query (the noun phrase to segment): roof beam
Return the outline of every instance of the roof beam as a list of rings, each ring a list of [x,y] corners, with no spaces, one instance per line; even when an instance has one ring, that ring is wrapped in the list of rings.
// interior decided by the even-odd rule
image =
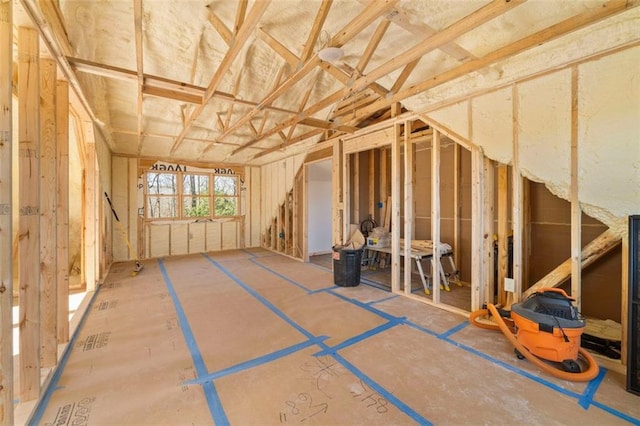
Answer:
[[[209,14],[208,19],[211,24],[216,31],[227,45],[231,44],[232,37],[232,33],[231,31],[213,11],[209,10]],[[209,8],[209,4],[205,7]]]
[[[373,83],[380,78],[394,71],[398,68],[420,59],[425,54],[455,39],[477,27],[503,14],[526,1],[527,0],[512,0],[508,2],[501,0],[493,0],[492,2],[476,10],[448,27],[417,44],[373,70],[365,76],[358,78],[349,86],[335,92],[304,111],[281,123],[275,128],[264,133],[263,138],[280,131],[305,118],[309,117],[327,107]],[[394,102],[388,102],[388,97],[383,97],[379,102],[384,101],[386,107]],[[240,150],[242,146],[236,150]]]
[[[225,55],[210,82],[205,92],[202,103],[192,112],[185,126],[174,142],[170,150],[170,154],[173,155],[177,149],[195,121],[200,115],[209,101],[214,95],[218,86],[226,73],[230,68],[233,62],[244,46],[249,37],[272,0],[262,0],[254,3],[252,8],[233,40],[231,46]]]
[[[316,43],[323,26],[328,14],[332,4],[332,0],[323,0],[315,19],[304,48],[300,58],[300,63],[302,64],[308,60],[313,52]]]
[[[363,30],[370,24],[396,4],[398,0],[381,0],[376,2],[366,9],[349,23],[331,39],[330,46],[340,47]],[[261,109],[270,104],[292,88],[292,86],[303,78],[317,66],[321,62],[316,53],[275,90],[266,96],[258,105],[258,106],[244,116],[228,129],[223,137],[236,130],[257,115]]]
[[[482,69],[487,66],[548,42],[618,13],[638,6],[640,2],[627,2],[627,0],[611,0],[598,8],[592,9],[581,14],[576,15],[496,50],[482,57],[468,61],[450,70],[424,80],[386,98],[382,98],[368,106],[358,110],[353,121],[356,121],[392,104],[468,74]]]

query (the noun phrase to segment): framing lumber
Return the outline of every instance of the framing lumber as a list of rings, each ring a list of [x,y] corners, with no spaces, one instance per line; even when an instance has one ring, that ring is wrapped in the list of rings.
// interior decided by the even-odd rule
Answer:
[[[488,54],[480,58],[470,60],[452,69],[426,79],[419,83],[413,84],[405,89],[386,97],[382,98],[368,106],[358,110],[351,122],[356,122],[390,105],[453,80],[459,77],[478,71],[487,66],[570,33],[623,11],[640,5],[640,3],[623,0],[611,0],[601,7],[593,9],[579,15],[574,16],[514,42]]]
[[[391,22],[386,19],[381,21],[375,31],[361,56],[359,61],[355,69],[354,77],[362,76],[366,68],[388,28]]]
[[[414,230],[414,223],[413,194],[414,172],[414,164],[413,145],[410,138],[411,132],[411,123],[408,119],[404,124],[404,201],[404,251],[403,255],[404,265],[404,276],[403,278],[405,295],[410,294],[412,285],[411,284],[412,270],[411,243]]]
[[[507,304],[518,302],[521,298],[524,274],[523,267],[523,249],[525,214],[525,209],[528,209],[528,201],[524,195],[529,193],[523,189],[524,185],[524,179],[521,174],[519,158],[519,151],[518,114],[519,110],[518,95],[518,85],[513,85],[512,90],[513,114],[512,112],[513,128],[512,185],[512,217],[513,239],[513,268],[514,292],[507,295]],[[527,244],[530,244],[530,235],[527,235]]]
[[[236,36],[241,28],[245,18],[247,8],[248,0],[238,0],[238,7],[236,12],[235,23],[233,31],[233,35]]]
[[[388,226],[386,226],[386,212],[389,208],[388,198],[389,194],[388,187],[388,172],[387,174],[388,166],[387,168],[388,160],[388,151],[386,147],[380,148],[380,178],[379,199],[382,204],[383,202],[383,207],[384,208],[380,209],[379,224],[384,225],[388,231]]]
[[[623,236],[609,229],[601,234],[582,248],[581,255],[581,269],[584,269],[605,255],[620,244]],[[559,265],[533,285],[522,294],[523,300],[538,290],[545,288],[557,287],[571,277],[572,258],[569,258]]]
[[[142,135],[143,127],[143,92],[144,84],[143,61],[143,44],[142,21],[143,8],[142,4],[142,0],[133,0],[134,18],[135,45],[136,63],[137,87],[137,150],[139,156],[141,152],[144,139]]]
[[[342,165],[343,157],[343,141],[340,139],[335,139],[333,143],[332,156],[332,194],[333,202],[332,202],[334,213],[332,223],[333,245],[340,244],[343,242],[342,231],[342,223],[344,220],[344,205],[342,201],[342,189],[343,183],[342,179],[343,169]]]
[[[40,77],[40,183],[39,187],[40,195],[40,303],[40,321],[41,367],[53,367],[57,362],[57,276],[56,268],[57,262],[57,226],[56,208],[57,176],[56,140],[57,136],[56,125],[56,62],[49,59],[40,59],[39,73]]]
[[[13,27],[12,0],[0,0],[0,51],[2,55],[0,59],[0,425],[14,425],[14,399],[13,314],[13,246],[13,183],[12,168],[13,170],[12,152],[15,141],[13,139],[12,107],[13,41]]]
[[[471,248],[471,311],[475,311],[481,307],[483,303],[482,297],[484,297],[483,286],[484,273],[482,260],[484,241],[483,235],[484,229],[484,190],[485,186],[483,152],[478,148],[474,148],[471,152],[471,160],[472,170],[471,174],[472,196],[472,215]]]
[[[98,207],[100,204],[100,199],[98,199],[99,189],[97,179],[98,175],[98,171],[93,123],[89,121],[84,121],[82,125],[86,159],[84,174],[84,184],[83,221],[84,219],[83,267],[85,283],[87,291],[95,291],[98,276],[96,268],[97,262],[96,252],[99,245],[99,236],[97,223],[98,217]]]
[[[433,251],[431,263],[432,273],[432,300],[434,304],[440,304],[440,272],[441,268],[439,244],[441,239],[440,220],[440,162],[441,146],[440,131],[434,130],[432,139],[431,162],[431,235]]]
[[[391,257],[391,284],[392,292],[396,293],[400,293],[400,238],[401,225],[400,216],[401,194],[400,190],[401,166],[401,161],[402,124],[398,122],[393,125],[394,135],[392,140],[391,151],[391,205],[387,207],[390,209],[391,227],[391,246],[392,250]],[[400,110],[399,104],[393,104],[393,115],[398,115]]]
[[[36,399],[40,392],[40,240],[39,201],[40,189],[40,139],[39,46],[38,33],[31,28],[18,27],[18,67],[20,76],[18,88],[19,100],[19,195],[19,220],[18,251],[20,260],[19,265],[19,300],[20,306],[19,321],[20,343],[20,400],[25,401]]]
[[[323,26],[330,10],[333,0],[323,0],[315,19],[304,48],[299,60],[301,65],[305,63],[310,57],[312,53]]]
[[[38,4],[46,21],[46,25],[50,27],[54,36],[64,55],[70,55],[73,49],[69,42],[62,14],[58,6],[58,2],[50,0],[38,0]]]
[[[173,144],[170,150],[170,154],[173,155],[191,128],[193,124],[200,115],[209,101],[213,96],[218,86],[226,73],[230,68],[234,60],[242,49],[252,33],[260,18],[266,10],[272,0],[264,0],[255,3],[250,11],[248,16],[234,38],[231,46],[225,55],[210,82],[203,97],[202,103],[195,108],[190,115],[185,125]]]
[[[232,36],[232,32],[216,14],[210,9],[209,10],[208,19],[210,23],[226,44],[229,45],[231,44]],[[209,8],[209,4],[205,7]]]
[[[506,295],[504,292],[504,281],[507,276],[508,266],[508,175],[508,170],[507,165],[501,164],[498,167],[498,211],[497,218],[498,222],[497,231],[498,255],[498,267],[497,274],[498,280],[495,284],[497,287],[497,293],[498,297],[497,303],[504,305],[506,301]],[[490,298],[488,301],[493,302]]]
[[[69,85],[67,81],[58,80],[56,86],[56,142],[57,172],[56,229],[57,251],[56,265],[57,277],[57,343],[65,343],[69,341],[69,255]]]
[[[578,182],[579,178],[578,145],[578,122],[579,118],[578,103],[578,69],[575,65],[571,71],[571,119],[570,164],[570,192],[569,196],[570,200],[571,218],[571,295],[575,300],[575,305],[580,311],[582,298],[581,255],[581,208],[579,200],[579,189]]]
[[[453,220],[454,248],[453,246],[454,259],[456,262],[460,262],[461,256],[461,215],[460,211],[461,207],[461,193],[460,189],[461,181],[461,147],[458,143],[454,143],[454,154],[453,199]]]
[[[482,213],[484,228],[482,234],[483,238],[482,249],[483,254],[482,259],[482,268],[483,278],[480,284],[481,288],[481,297],[485,303],[493,299],[493,293],[495,288],[494,261],[494,243],[493,236],[495,233],[494,221],[495,213],[494,205],[495,191],[495,172],[494,161],[483,155],[484,180],[483,215]]]
[[[288,127],[301,120],[314,114],[346,97],[371,85],[381,78],[401,67],[419,59],[424,55],[457,38],[471,30],[476,26],[483,24],[517,6],[527,0],[514,0],[507,2],[500,0],[493,0],[492,2],[423,41],[371,71],[364,76],[360,77],[344,88],[337,91],[318,102],[303,112],[295,115],[264,134],[260,139],[271,135]],[[230,131],[238,129],[232,127],[223,137],[228,135]],[[388,99],[393,96],[386,96],[381,99]],[[382,4],[382,2],[375,2],[374,5]],[[251,113],[246,116],[249,121]],[[374,9],[373,5],[366,10]],[[383,107],[376,109],[370,112],[377,111]],[[385,104],[384,107],[393,103]]]
[[[368,187],[369,191],[368,196],[368,215],[371,219],[375,220],[375,204],[376,172],[376,158],[377,150],[371,150],[368,151],[369,168]]]
[[[629,306],[629,285],[630,281],[629,258],[629,228],[628,217],[627,220],[627,225],[625,228],[625,234],[622,238],[621,269],[621,365],[628,366],[628,337],[629,317],[630,313]]]
[[[289,90],[293,85],[301,80],[320,64],[321,60],[315,54],[300,67],[286,80],[276,89],[272,91],[252,110],[231,126],[221,138],[223,138],[227,136],[250,120],[259,113],[261,109],[270,104]],[[388,11],[399,0],[382,0],[376,2],[366,9],[359,15],[350,22],[331,39],[329,46],[340,47],[357,35],[380,16]],[[337,102],[342,96],[338,95],[333,102]],[[313,114],[307,114],[299,119],[303,119]],[[281,130],[278,125],[276,132]],[[274,133],[267,132],[267,136]],[[300,121],[295,119],[296,115],[293,121]],[[287,127],[294,123],[290,123]]]

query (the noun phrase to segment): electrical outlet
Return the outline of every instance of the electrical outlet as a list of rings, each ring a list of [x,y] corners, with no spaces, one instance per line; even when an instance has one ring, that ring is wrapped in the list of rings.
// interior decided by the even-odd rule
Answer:
[[[504,290],[513,293],[515,290],[515,283],[513,278],[505,278],[504,281]]]

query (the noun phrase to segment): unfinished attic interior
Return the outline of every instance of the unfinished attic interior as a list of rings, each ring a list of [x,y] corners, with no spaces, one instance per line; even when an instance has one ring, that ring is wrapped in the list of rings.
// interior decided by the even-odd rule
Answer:
[[[413,424],[640,424],[640,2],[636,0],[152,0],[0,0],[0,343],[0,421],[4,424]]]

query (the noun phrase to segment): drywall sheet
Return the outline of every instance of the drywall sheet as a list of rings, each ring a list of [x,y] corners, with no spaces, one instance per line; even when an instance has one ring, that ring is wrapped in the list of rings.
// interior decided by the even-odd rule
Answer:
[[[640,47],[636,47],[581,65],[578,70],[578,102],[579,118],[578,122],[579,146],[579,198],[581,203],[598,206],[617,217],[640,213]]]
[[[512,88],[506,88],[477,97],[472,99],[472,142],[477,145],[481,146],[485,155],[494,160],[504,164],[510,164],[512,160],[513,146],[513,119]]]
[[[518,141],[519,163],[522,173],[530,179],[538,182],[545,181],[555,194],[568,200],[571,171],[571,70],[564,70],[522,83],[517,86],[517,105]]]
[[[427,115],[438,123],[448,128],[464,138],[469,139],[469,120],[468,101],[464,101],[429,113]]]

